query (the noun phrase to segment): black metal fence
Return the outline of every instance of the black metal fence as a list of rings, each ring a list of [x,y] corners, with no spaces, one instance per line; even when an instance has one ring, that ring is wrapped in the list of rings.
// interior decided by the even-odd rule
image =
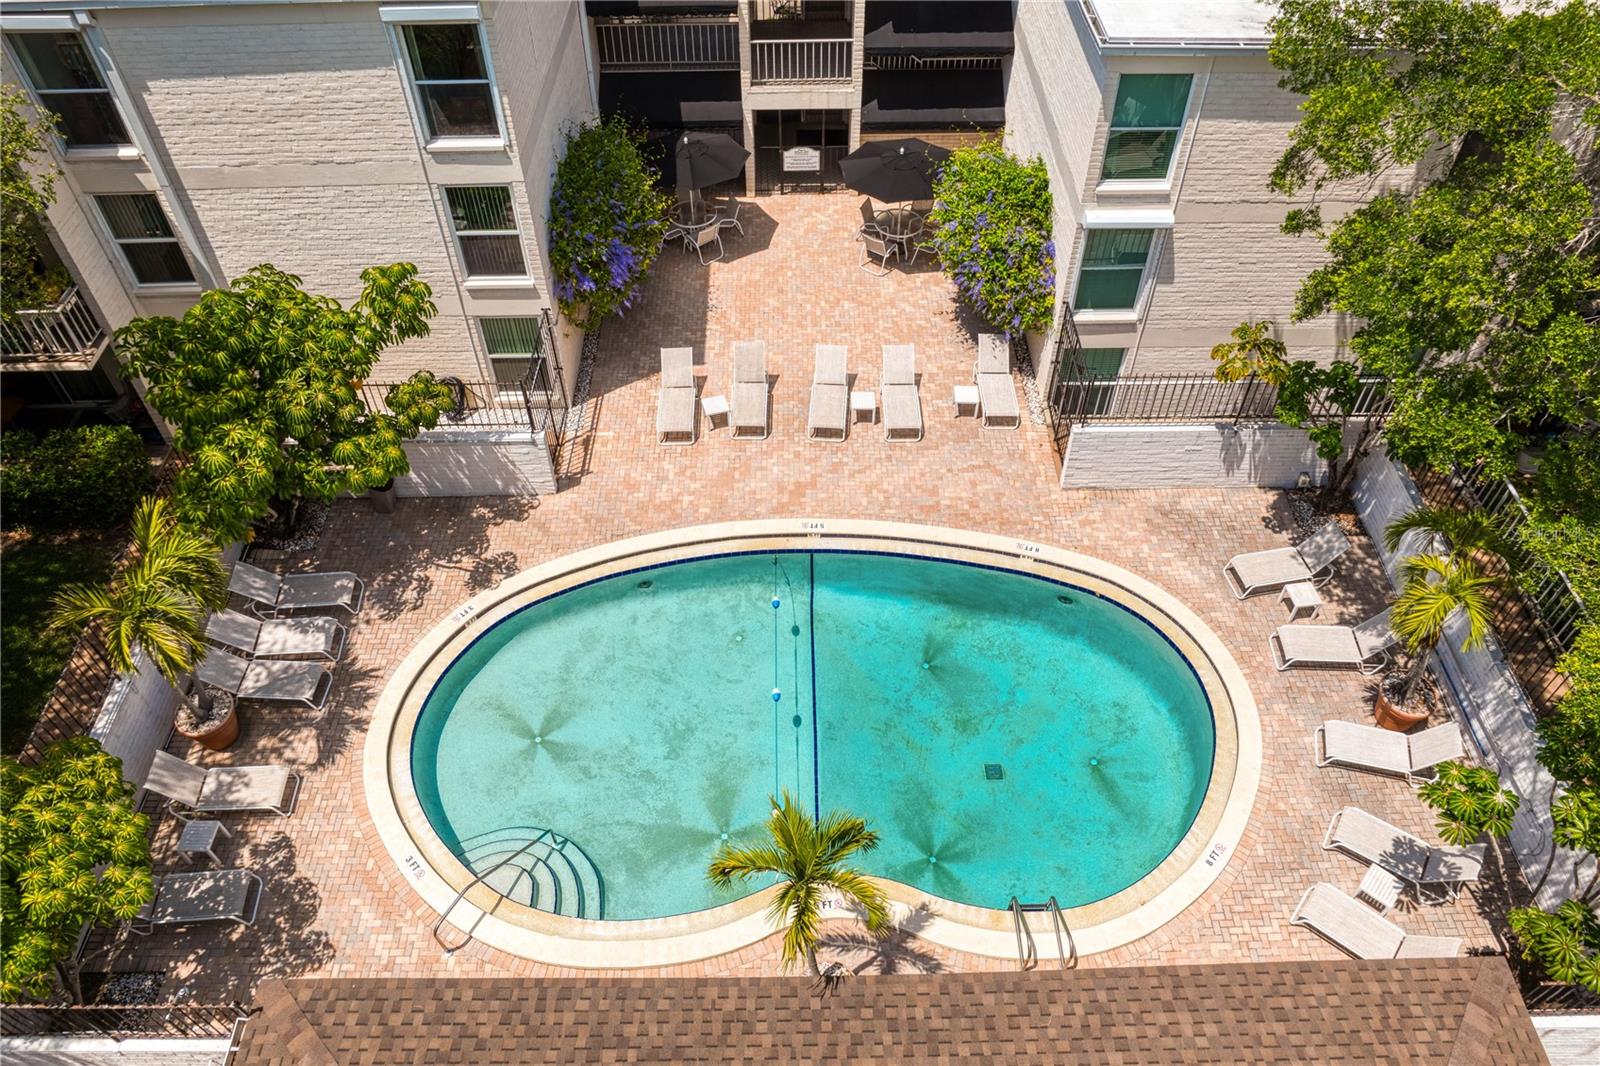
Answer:
[[[1564,574],[1547,566],[1522,544],[1517,534],[1530,517],[1514,485],[1505,480],[1487,476],[1481,467],[1443,472],[1424,469],[1411,472],[1426,501],[1489,514],[1510,542],[1508,563],[1516,577],[1507,594],[1496,605],[1492,624],[1506,660],[1539,714],[1548,713],[1570,688],[1570,680],[1555,670],[1555,661],[1571,649],[1581,629],[1589,623],[1589,611]]]
[[[247,1009],[236,1003],[226,1005],[52,1006],[7,1005],[0,1013],[0,1036],[85,1036],[181,1038],[229,1038],[236,1023],[249,1015]]]
[[[1539,983],[1523,989],[1523,1001],[1531,1013],[1592,1012],[1600,1009],[1600,996],[1581,985],[1548,983]]]
[[[446,377],[439,379],[454,391],[454,407],[445,413],[436,428],[442,430],[455,428],[534,432],[558,429],[564,417],[564,408],[552,405],[553,391],[542,387],[531,372],[525,377],[508,381],[465,381],[456,377]],[[389,397],[395,383],[369,383],[361,385],[361,398],[369,409],[376,412],[389,413]]]
[[[1128,376],[1101,378],[1073,373],[1071,365],[1063,367],[1052,393],[1061,420],[1070,425],[1097,422],[1137,423],[1274,422],[1279,390],[1275,386],[1255,378],[1226,383],[1207,373]],[[1390,401],[1381,378],[1363,377],[1355,403],[1348,413],[1353,417],[1382,419],[1389,411]],[[1318,419],[1341,416],[1346,413],[1323,392],[1310,398],[1311,417]]]

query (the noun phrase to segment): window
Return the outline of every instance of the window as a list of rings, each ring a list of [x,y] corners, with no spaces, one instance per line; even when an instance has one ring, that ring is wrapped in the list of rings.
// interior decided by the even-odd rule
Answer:
[[[1155,231],[1150,229],[1089,229],[1087,235],[1073,308],[1077,311],[1116,310],[1133,310],[1136,306]]]
[[[194,277],[180,246],[170,227],[155,194],[103,195],[95,198],[106,224],[138,283],[146,285],[193,283]]]
[[[7,34],[8,39],[26,72],[28,81],[42,104],[59,118],[59,133],[68,148],[104,147],[130,144],[130,140],[110,94],[80,37],[72,32]]]
[[[535,317],[480,318],[480,321],[494,380],[503,386],[513,386],[525,381],[531,390],[546,392],[550,389],[547,360],[543,348],[540,319]]]
[[[1101,179],[1106,180],[1164,180],[1169,177],[1172,161],[1182,128],[1193,75],[1143,74],[1124,74],[1119,79],[1116,101],[1110,121]]]
[[[1081,409],[1085,414],[1102,415],[1110,411],[1115,389],[1114,380],[1118,377],[1124,359],[1125,348],[1083,348],[1078,354],[1077,374],[1075,380],[1080,383],[1077,387],[1085,390]]]
[[[526,269],[520,234],[517,228],[509,186],[471,186],[445,188],[453,228],[468,278],[487,277],[525,277]]]
[[[501,137],[499,119],[479,25],[473,23],[404,24],[401,30],[421,113],[429,138]]]

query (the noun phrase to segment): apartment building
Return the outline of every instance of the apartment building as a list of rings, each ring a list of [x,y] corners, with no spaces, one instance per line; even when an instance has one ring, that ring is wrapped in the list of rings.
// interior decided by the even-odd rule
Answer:
[[[1005,72],[1012,49],[1012,5],[1006,0],[619,0],[588,0],[602,109],[631,117],[664,146],[657,157],[671,178],[672,161],[665,147],[681,129],[721,129],[752,150],[752,161],[743,178],[746,194],[829,189],[839,185],[838,160],[863,141],[913,135],[950,146],[1004,126]],[[812,148],[817,152],[785,153],[794,148]]]
[[[374,381],[396,381],[421,368],[456,378],[477,395],[528,381],[538,402],[559,407],[570,393],[578,361],[578,337],[549,325],[553,316],[544,214],[564,127],[595,113],[581,7],[567,3],[167,2],[115,1],[102,3],[9,2],[0,16],[6,78],[25,85],[36,104],[60,117],[58,201],[48,210],[49,255],[66,267],[74,284],[55,307],[36,309],[6,334],[5,386],[49,399],[41,381],[72,403],[105,398],[117,374],[107,357],[111,332],[137,315],[182,314],[201,294],[266,261],[302,277],[308,289],[349,301],[358,296],[363,266],[409,260],[433,288],[439,311],[429,334],[388,351]]]

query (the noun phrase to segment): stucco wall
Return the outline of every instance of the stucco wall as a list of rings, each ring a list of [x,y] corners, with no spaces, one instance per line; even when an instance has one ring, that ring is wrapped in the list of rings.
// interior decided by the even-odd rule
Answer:
[[[1227,423],[1195,425],[1089,425],[1072,427],[1063,464],[1061,485],[1065,488],[1251,487],[1294,487],[1301,472],[1309,472],[1314,485],[1325,481],[1327,468],[1302,430],[1274,424],[1233,426]]]
[[[551,452],[542,434],[449,432],[429,434],[404,444],[413,472],[395,483],[397,495],[404,497],[433,496],[514,496],[556,492],[557,487]]]

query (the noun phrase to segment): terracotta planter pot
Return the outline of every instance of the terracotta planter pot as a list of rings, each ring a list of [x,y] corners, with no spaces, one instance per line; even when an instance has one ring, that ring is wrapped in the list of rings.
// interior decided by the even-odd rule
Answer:
[[[213,751],[221,751],[227,749],[238,737],[240,729],[239,718],[236,705],[222,721],[201,732],[190,732],[175,722],[175,729],[182,735]]]
[[[1374,715],[1377,723],[1381,728],[1404,733],[1429,720],[1426,709],[1410,710],[1392,703],[1380,689],[1374,701]]]

